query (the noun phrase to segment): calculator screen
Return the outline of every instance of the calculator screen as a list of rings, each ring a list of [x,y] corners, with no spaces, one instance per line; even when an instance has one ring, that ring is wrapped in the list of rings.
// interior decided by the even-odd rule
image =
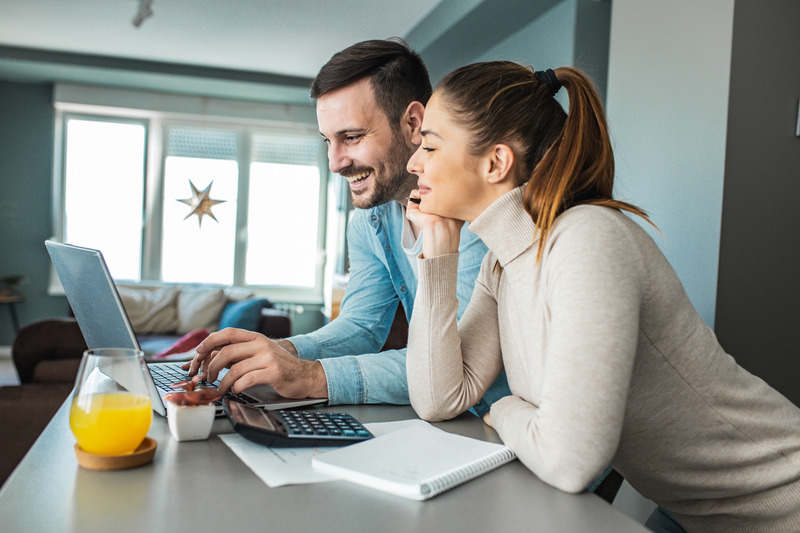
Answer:
[[[271,418],[267,416],[263,410],[237,403],[232,402],[229,404],[232,411],[235,411],[234,416],[241,419],[245,424],[257,427],[261,427],[271,431],[282,431],[276,427]]]

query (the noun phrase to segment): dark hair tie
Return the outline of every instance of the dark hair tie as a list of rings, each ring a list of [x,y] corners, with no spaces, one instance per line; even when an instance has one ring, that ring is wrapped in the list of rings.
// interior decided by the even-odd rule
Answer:
[[[550,95],[553,96],[558,92],[562,85],[558,80],[553,70],[552,69],[548,69],[544,71],[535,71],[534,76],[542,83],[546,84],[550,91]]]

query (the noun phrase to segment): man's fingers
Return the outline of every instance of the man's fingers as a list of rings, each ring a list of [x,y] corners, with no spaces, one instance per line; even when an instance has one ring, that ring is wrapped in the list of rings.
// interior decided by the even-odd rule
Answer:
[[[257,344],[252,342],[245,342],[243,343],[230,344],[221,348],[219,351],[215,352],[213,356],[204,367],[205,379],[211,382],[215,381],[223,368],[230,368],[241,361],[247,361],[251,363],[259,359],[257,348]]]
[[[196,355],[189,361],[180,366],[182,369],[187,371],[188,375],[191,377],[196,375],[200,370],[204,361],[210,356],[214,355],[196,353]]]
[[[273,363],[272,358],[262,357],[245,357],[232,364],[226,374],[220,382],[219,389],[224,392],[232,388],[236,394],[256,384],[272,384],[269,379],[270,375],[270,368]]]
[[[254,332],[235,328],[225,328],[225,329],[212,333],[197,346],[196,350],[199,355],[204,355],[215,350],[219,350],[228,345],[252,341],[260,335]]]

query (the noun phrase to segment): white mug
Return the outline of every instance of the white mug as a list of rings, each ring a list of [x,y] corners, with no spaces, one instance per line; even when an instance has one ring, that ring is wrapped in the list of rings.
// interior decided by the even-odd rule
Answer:
[[[176,405],[170,401],[166,401],[168,426],[172,435],[178,442],[200,440],[206,440],[209,436],[214,422],[216,409],[214,404],[210,404],[193,406],[182,406]]]

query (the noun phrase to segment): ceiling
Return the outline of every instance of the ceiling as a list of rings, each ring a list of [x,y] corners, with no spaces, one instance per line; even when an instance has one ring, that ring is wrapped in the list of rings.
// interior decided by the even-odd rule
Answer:
[[[0,78],[15,81],[54,81],[90,82],[101,74],[105,83],[130,86],[170,88],[176,77],[194,77],[200,83],[208,83],[200,78],[218,78],[215,83],[223,85],[211,91],[232,94],[223,87],[233,81],[239,85],[272,83],[295,91],[306,102],[309,81],[333,53],[361,40],[408,35],[441,1],[427,0],[151,0],[153,14],[136,27],[132,23],[142,0],[1,0],[0,5]],[[459,0],[465,5],[481,3],[474,0]],[[221,68],[223,75],[211,75]]]

